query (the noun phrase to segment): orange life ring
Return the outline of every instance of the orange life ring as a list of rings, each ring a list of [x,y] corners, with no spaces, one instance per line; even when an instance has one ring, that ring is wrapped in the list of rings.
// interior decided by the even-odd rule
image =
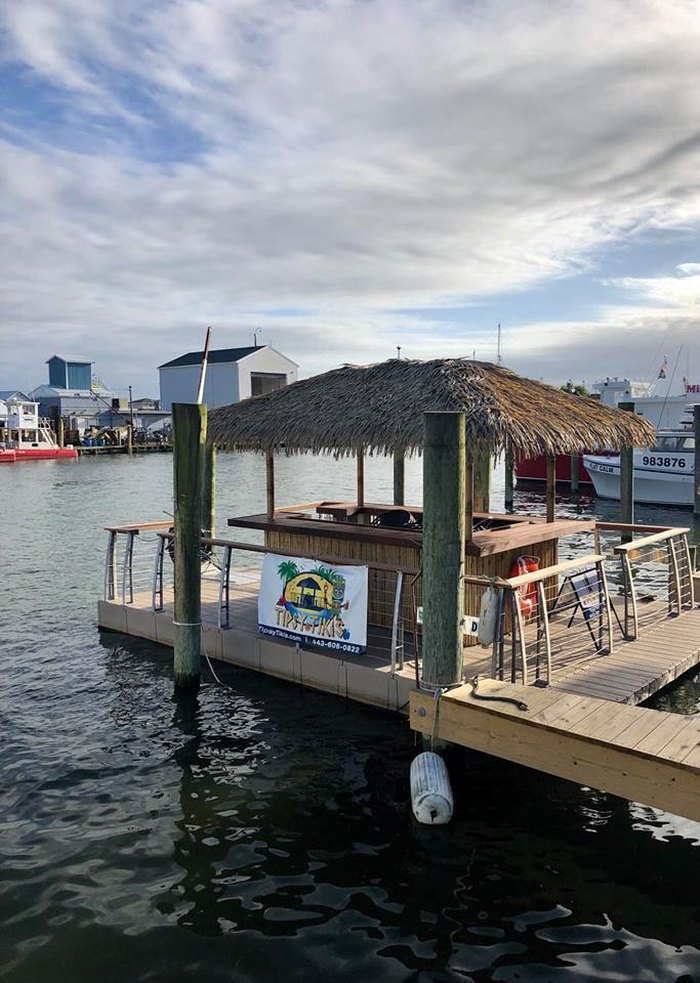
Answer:
[[[516,587],[516,595],[521,616],[526,619],[530,618],[535,610],[537,602],[537,592],[535,582]],[[538,557],[522,555],[516,558],[511,566],[508,576],[510,578],[517,577],[532,572],[536,572],[539,568],[539,561]]]

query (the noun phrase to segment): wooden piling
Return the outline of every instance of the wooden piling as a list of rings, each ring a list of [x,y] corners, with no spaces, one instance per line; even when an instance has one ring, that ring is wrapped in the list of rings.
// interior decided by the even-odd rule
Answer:
[[[364,506],[365,500],[365,482],[364,459],[364,448],[358,448],[356,455],[357,472],[356,475],[357,499],[357,505],[360,507]]]
[[[207,409],[205,405],[189,404],[172,404],[175,529],[174,552],[174,685],[180,689],[197,689],[200,679],[201,629],[201,549],[202,491],[206,435]]]
[[[272,449],[268,448],[265,453],[266,467],[266,510],[268,520],[273,520],[275,511],[275,490],[274,467],[274,454]]]
[[[65,446],[65,427],[63,418],[60,415],[57,419],[57,442],[59,447],[62,448]]]
[[[700,515],[700,405],[696,404],[694,407],[694,424],[695,442],[694,465],[694,515]]]
[[[217,456],[216,445],[207,442],[204,453],[204,470],[202,496],[202,532],[207,537],[214,538],[216,533],[216,466]]]
[[[579,474],[579,464],[580,458],[577,453],[572,453],[570,457],[570,489],[572,493],[578,493],[580,489]]]
[[[545,457],[546,463],[546,522],[554,522],[555,516],[556,488],[556,456],[548,453]]]
[[[474,485],[473,502],[475,512],[490,512],[490,496],[492,463],[489,449],[477,446],[473,453],[473,481]]]
[[[627,524],[634,524],[634,482],[633,447],[625,447],[620,450],[620,522]],[[622,411],[634,412],[634,402],[619,402],[618,407]],[[629,540],[632,536],[624,536],[623,541]]]
[[[504,505],[507,511],[512,509],[514,501],[514,455],[510,445],[505,452],[505,488]]]
[[[130,423],[127,427],[127,454],[132,457],[133,454],[133,429]]]
[[[405,460],[403,455],[396,453],[393,459],[393,505],[405,505]]]
[[[465,418],[463,412],[430,412],[425,414],[423,521],[423,681],[433,686],[453,685],[462,679],[464,591],[462,580],[465,539],[465,476],[467,468],[465,449]]]

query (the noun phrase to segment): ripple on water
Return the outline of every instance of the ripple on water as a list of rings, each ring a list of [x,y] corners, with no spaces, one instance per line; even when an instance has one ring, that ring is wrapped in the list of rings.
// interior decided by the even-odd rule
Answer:
[[[20,470],[0,473],[0,493],[8,504],[2,554],[13,556],[13,603],[0,611],[3,752],[0,756],[0,974],[12,983],[162,981],[369,981],[630,981],[700,980],[698,885],[700,826],[477,754],[459,754],[454,761],[456,816],[450,828],[425,830],[414,825],[408,802],[408,769],[413,750],[404,720],[229,668],[219,670],[228,688],[205,681],[198,700],[172,700],[169,653],[148,643],[95,630],[93,601],[101,583],[104,523],[157,516],[170,506],[171,460],[160,456],[131,462],[94,459],[68,469],[46,469],[41,483]],[[219,461],[220,516],[255,509],[265,484],[260,461],[231,455]],[[303,462],[280,462],[281,497],[298,502],[310,498]],[[331,495],[352,493],[352,466],[314,462],[315,476]],[[665,710],[698,712],[698,676],[659,698]],[[367,463],[368,494],[386,495],[392,476],[374,461]],[[410,492],[419,500],[419,471]]]

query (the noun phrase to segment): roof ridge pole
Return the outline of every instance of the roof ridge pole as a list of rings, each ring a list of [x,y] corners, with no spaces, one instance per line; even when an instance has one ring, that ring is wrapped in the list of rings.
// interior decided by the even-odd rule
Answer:
[[[463,670],[463,631],[464,589],[462,579],[464,564],[465,534],[465,476],[467,469],[465,442],[465,414],[461,411],[451,412],[429,412],[424,415],[425,431],[423,469],[423,520],[422,589],[424,613],[422,682],[430,687],[455,685],[461,682]]]

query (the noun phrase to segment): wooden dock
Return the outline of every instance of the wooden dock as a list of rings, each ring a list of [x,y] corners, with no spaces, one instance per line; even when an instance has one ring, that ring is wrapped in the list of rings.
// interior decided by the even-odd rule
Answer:
[[[538,770],[650,805],[700,822],[700,716],[681,717],[677,714],[613,703],[609,699],[566,693],[556,688],[540,689],[486,679],[479,681],[477,694],[523,701],[529,709],[520,711],[513,703],[495,702],[475,698],[471,684],[454,688],[437,700],[432,693],[415,690],[410,695],[410,723],[415,731],[503,758]]]

